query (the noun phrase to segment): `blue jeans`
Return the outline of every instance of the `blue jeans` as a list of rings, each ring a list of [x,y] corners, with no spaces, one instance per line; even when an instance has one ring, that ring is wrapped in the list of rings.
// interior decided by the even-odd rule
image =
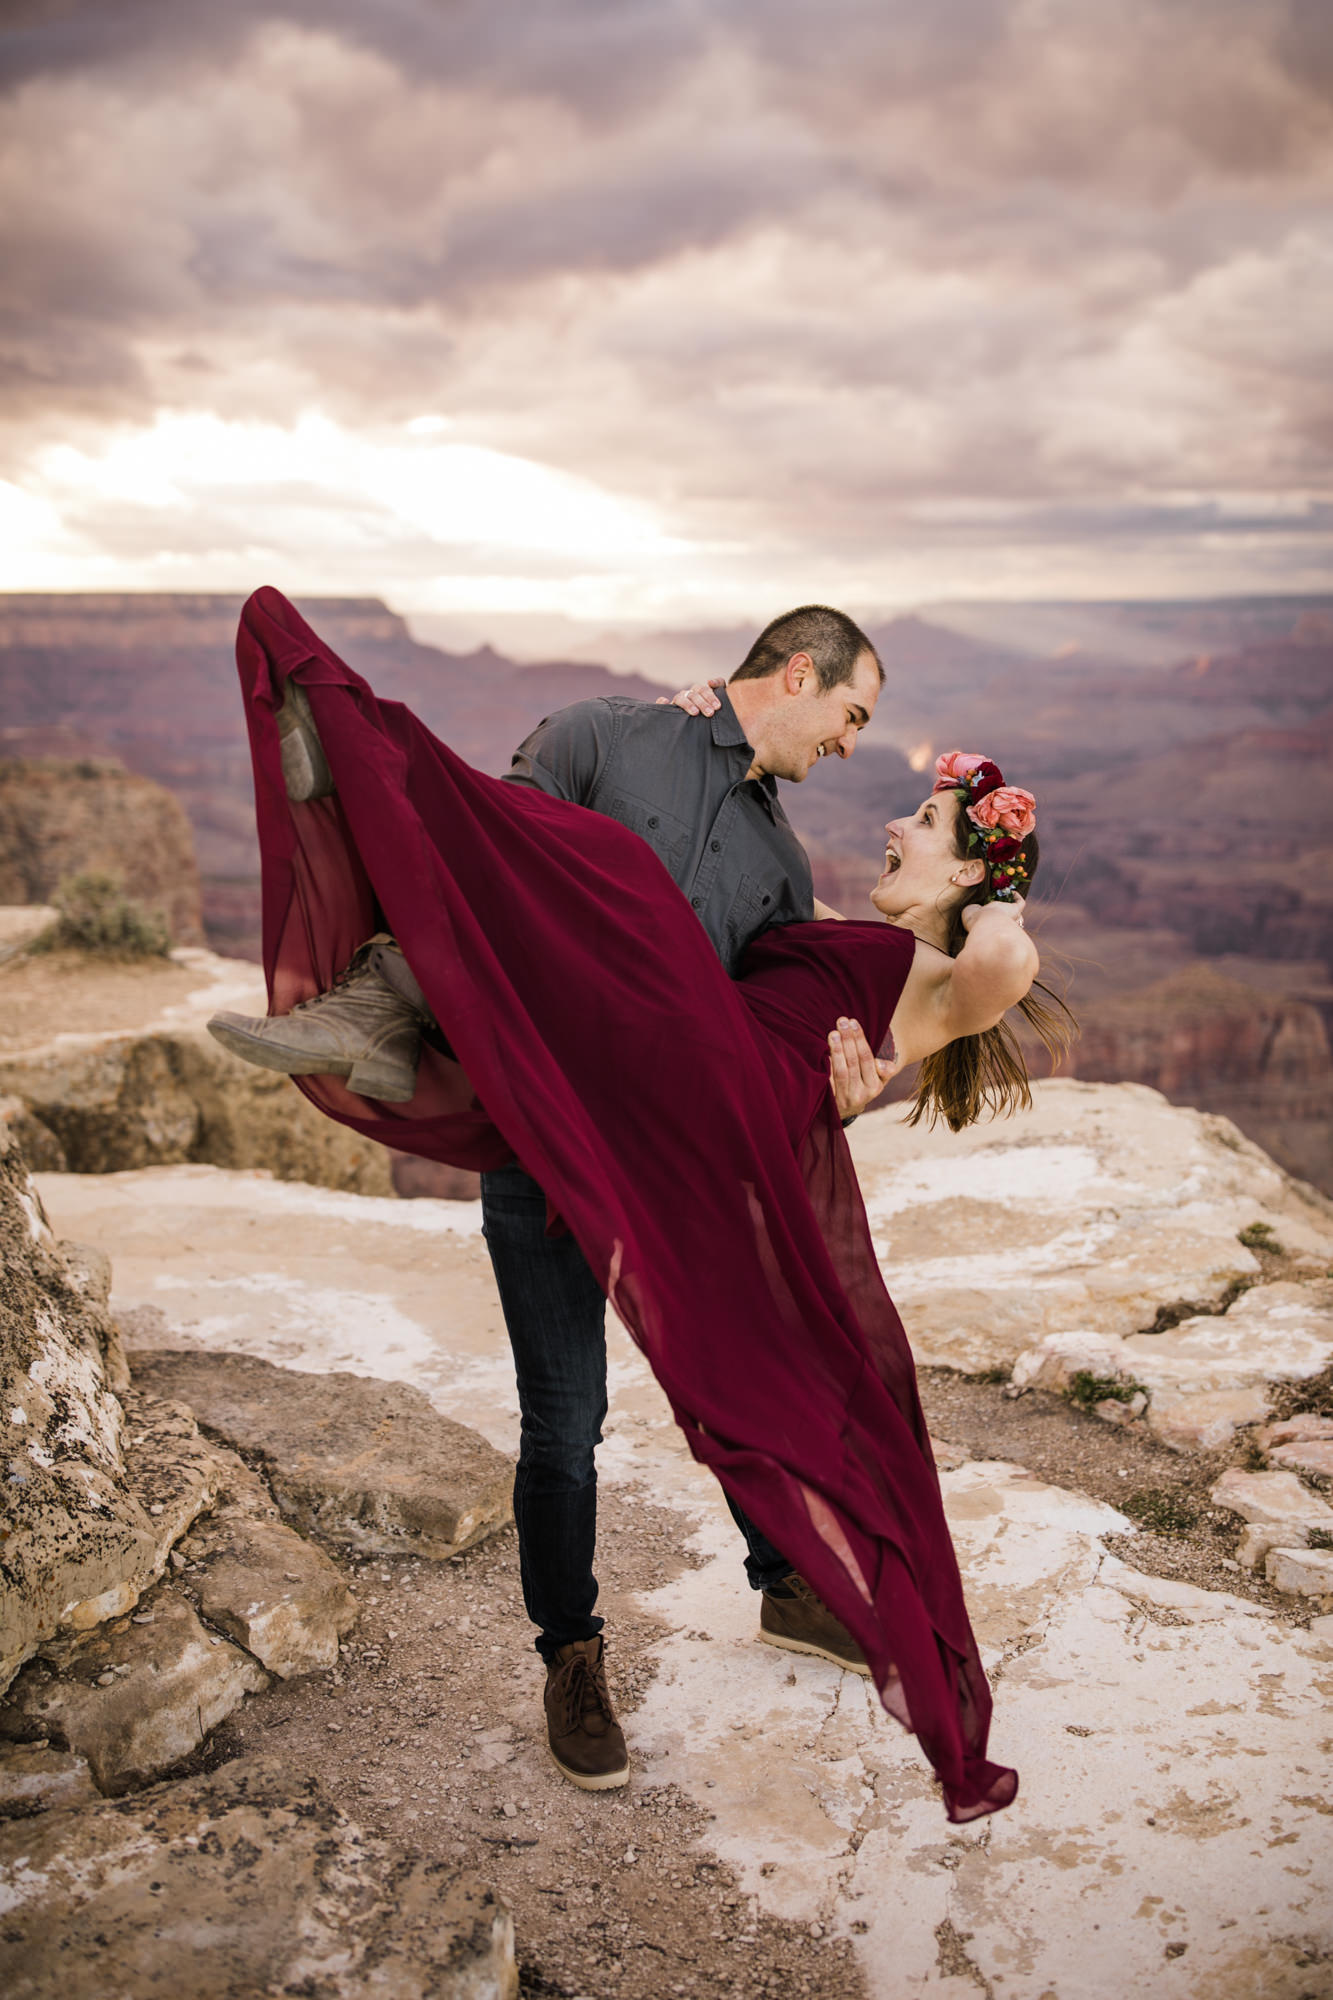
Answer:
[[[548,1661],[562,1645],[596,1635],[604,1624],[594,1611],[598,1589],[593,1569],[596,1533],[596,1454],[607,1409],[605,1298],[572,1235],[546,1235],[546,1198],[539,1185],[515,1163],[481,1176],[483,1224],[515,1361],[521,1417],[520,1451],[514,1491],[523,1596],[528,1616],[538,1628],[537,1651]],[[746,1571],[753,1589],[766,1589],[790,1573],[791,1565],[736,1507],[731,1507],[747,1543]]]

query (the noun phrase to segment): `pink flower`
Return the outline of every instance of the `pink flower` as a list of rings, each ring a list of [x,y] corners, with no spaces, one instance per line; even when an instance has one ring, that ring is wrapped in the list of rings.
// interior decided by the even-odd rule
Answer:
[[[1035,828],[1035,796],[1020,787],[1002,786],[992,791],[968,809],[969,816],[975,824],[983,828],[1000,827],[1019,840],[1027,837]]]
[[[932,791],[955,789],[964,784],[969,774],[988,761],[984,756],[955,750],[941,755],[936,759],[936,780]]]

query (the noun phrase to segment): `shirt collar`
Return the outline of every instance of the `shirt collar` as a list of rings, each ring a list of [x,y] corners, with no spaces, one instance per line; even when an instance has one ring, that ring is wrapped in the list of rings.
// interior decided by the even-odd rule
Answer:
[[[711,719],[712,740],[718,748],[744,748],[752,751],[725,687],[715,691],[721,705]]]
[[[745,771],[753,760],[753,750],[735,712],[725,688],[716,690],[721,706],[711,719],[712,740],[716,747],[743,753]],[[777,799],[777,782],[771,773],[764,773],[758,779],[750,780],[771,814]]]

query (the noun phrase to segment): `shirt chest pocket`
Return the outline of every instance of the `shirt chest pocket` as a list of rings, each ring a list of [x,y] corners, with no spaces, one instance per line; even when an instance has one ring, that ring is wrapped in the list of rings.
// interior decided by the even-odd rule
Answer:
[[[691,847],[692,831],[689,825],[656,804],[619,791],[613,795],[606,809],[609,815],[644,838],[673,874],[678,874],[687,862]]]

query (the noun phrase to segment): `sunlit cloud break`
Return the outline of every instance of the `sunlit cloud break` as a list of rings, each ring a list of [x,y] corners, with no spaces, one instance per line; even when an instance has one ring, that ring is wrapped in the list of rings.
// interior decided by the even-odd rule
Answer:
[[[246,588],[260,576],[298,590],[380,592],[404,608],[657,622],[761,617],[794,598],[827,597],[870,612],[944,595],[1162,595],[1329,587],[1333,487],[1333,10],[1290,0],[997,0],[833,0],[816,12],[778,0],[684,10],[661,0],[576,0],[550,11],[503,0],[401,0],[392,8],[270,0],[195,11],[152,0],[122,10],[11,0],[0,36],[0,520],[6,588]]]

